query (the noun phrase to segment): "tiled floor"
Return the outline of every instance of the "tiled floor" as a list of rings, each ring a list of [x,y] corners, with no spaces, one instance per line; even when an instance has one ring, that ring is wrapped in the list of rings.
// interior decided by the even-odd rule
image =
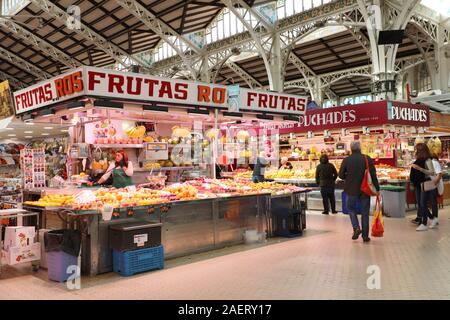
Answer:
[[[386,232],[384,238],[374,238],[367,245],[360,240],[351,241],[351,227],[348,217],[344,215],[328,216],[312,213],[308,215],[308,228],[304,237],[287,240],[272,240],[268,245],[240,246],[200,255],[169,261],[165,270],[147,273],[128,278],[123,278],[113,273],[91,278],[82,278],[82,290],[68,291],[64,285],[47,281],[45,270],[33,275],[29,269],[6,268],[0,279],[0,299],[225,299],[450,299],[450,206],[440,212],[440,224],[439,229],[418,233],[408,219],[385,218]],[[380,271],[381,288],[369,290],[367,286],[368,275],[367,268],[372,265],[378,266]]]

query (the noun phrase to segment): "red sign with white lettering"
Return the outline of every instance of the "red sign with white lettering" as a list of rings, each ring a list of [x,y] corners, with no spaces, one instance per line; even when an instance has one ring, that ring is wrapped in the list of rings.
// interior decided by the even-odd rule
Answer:
[[[280,133],[299,133],[311,131],[319,131],[346,128],[369,126],[376,126],[388,124],[407,125],[421,127],[428,127],[430,122],[429,118],[429,108],[424,105],[419,105],[397,102],[381,101],[377,102],[322,109],[307,111],[304,115],[299,117],[299,122],[287,122],[280,125],[268,125],[264,124],[264,127],[273,128],[278,128]]]

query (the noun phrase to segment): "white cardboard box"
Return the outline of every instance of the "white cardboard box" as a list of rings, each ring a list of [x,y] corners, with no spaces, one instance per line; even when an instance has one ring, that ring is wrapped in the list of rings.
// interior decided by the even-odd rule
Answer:
[[[35,236],[36,234],[35,227],[31,226],[32,227],[26,226],[19,227],[6,227],[5,231],[4,246],[4,250],[8,251],[10,247],[26,247],[32,245],[35,241]]]
[[[14,265],[21,263],[30,262],[40,260],[41,254],[41,248],[40,243],[33,243],[32,245],[24,247],[10,247],[8,251],[2,250],[1,257],[3,264]]]

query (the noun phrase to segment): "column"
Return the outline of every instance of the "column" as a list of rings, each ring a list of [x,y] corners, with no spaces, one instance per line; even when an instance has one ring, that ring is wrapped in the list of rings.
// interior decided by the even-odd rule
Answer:
[[[444,29],[442,25],[439,25],[437,35],[438,33],[437,44],[437,50],[435,50],[436,70],[434,79],[432,76],[432,81],[434,80],[436,82],[432,82],[433,89],[439,89],[443,92],[449,92],[450,72],[450,55],[447,59],[445,51],[444,45]]]
[[[273,36],[273,43],[270,61],[269,60],[270,67],[270,71],[267,75],[273,79],[269,79],[270,86],[270,90],[280,92],[284,92],[284,75],[282,54],[281,47],[281,42],[279,34],[275,33]]]
[[[207,82],[207,83],[211,82],[211,71],[209,68],[208,61],[207,57],[204,57],[201,66],[201,70],[199,70],[199,72],[200,80],[203,82]]]

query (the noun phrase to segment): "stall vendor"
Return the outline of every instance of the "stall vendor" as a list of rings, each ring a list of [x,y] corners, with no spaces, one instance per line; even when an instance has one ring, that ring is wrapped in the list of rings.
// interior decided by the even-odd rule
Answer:
[[[282,157],[281,159],[281,163],[279,169],[285,169],[292,170],[293,168],[292,164],[288,161],[288,157]]]
[[[122,188],[133,185],[132,177],[133,173],[133,166],[131,161],[128,161],[128,157],[124,150],[120,150],[115,153],[115,160],[110,163],[109,167],[104,175],[99,179],[98,183],[102,184],[107,181],[112,173],[113,184],[112,182],[113,187],[118,188]]]
[[[260,152],[260,153],[253,170],[252,181],[252,182],[256,183],[265,181],[264,174],[265,169],[268,163],[265,152]]]

